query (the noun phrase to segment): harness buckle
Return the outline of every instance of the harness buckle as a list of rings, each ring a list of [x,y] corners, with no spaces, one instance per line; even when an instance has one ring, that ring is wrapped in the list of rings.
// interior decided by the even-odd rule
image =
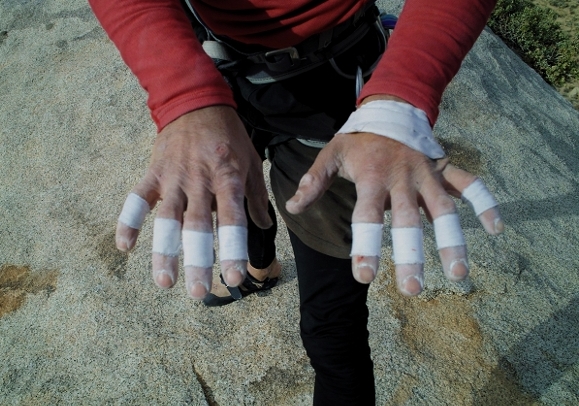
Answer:
[[[271,70],[276,71],[284,71],[290,68],[295,66],[300,63],[300,58],[298,50],[294,47],[288,47],[284,48],[265,52],[264,57],[265,62]]]

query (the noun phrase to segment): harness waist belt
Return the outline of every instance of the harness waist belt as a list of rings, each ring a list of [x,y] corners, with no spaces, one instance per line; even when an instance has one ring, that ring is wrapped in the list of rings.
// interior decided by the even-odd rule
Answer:
[[[273,50],[266,50],[258,52],[244,52],[226,40],[219,38],[208,30],[213,40],[205,40],[202,45],[204,50],[214,61],[220,70],[236,72],[242,71],[244,76],[253,84],[262,84],[275,82],[295,76],[318,66],[345,52],[359,41],[372,29],[378,30],[384,38],[384,48],[386,40],[384,30],[378,18],[379,12],[374,3],[370,5],[345,22],[331,29],[311,37],[301,43],[291,47]]]

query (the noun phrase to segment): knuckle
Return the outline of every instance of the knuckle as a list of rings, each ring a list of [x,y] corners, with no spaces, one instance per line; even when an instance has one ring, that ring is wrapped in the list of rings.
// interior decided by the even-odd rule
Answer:
[[[402,220],[406,220],[407,222],[418,223],[420,222],[420,216],[419,211],[414,207],[404,206],[400,206],[397,208],[393,208],[393,213],[395,213],[398,218]]]
[[[366,189],[373,190],[382,189],[385,185],[385,181],[381,171],[374,170],[371,168],[366,171],[360,176],[356,180],[356,184],[359,189]]]
[[[317,178],[311,171],[303,175],[299,182],[299,186],[300,188],[312,186],[315,183],[317,183]]]
[[[438,207],[438,211],[445,214],[452,213],[456,211],[456,207],[454,201],[447,195],[440,195],[435,203]]]
[[[409,222],[419,224],[420,222],[420,213],[417,206],[416,202],[412,202],[408,199],[395,199],[392,203],[392,212],[398,219],[405,220],[404,222]]]
[[[212,153],[213,152],[215,156],[215,157],[219,159],[219,160],[226,161],[230,158],[232,154],[232,150],[230,145],[228,143],[224,142],[219,142],[214,145]]]
[[[150,205],[153,202],[158,199],[159,193],[159,185],[157,180],[155,176],[150,173],[148,173],[139,183],[135,185],[131,192],[134,193],[149,202]]]
[[[435,159],[432,163],[434,170],[439,173],[443,173],[447,168],[451,164],[448,162],[450,162],[448,157],[447,157],[436,160]]]
[[[227,167],[223,167],[218,170],[215,177],[215,187],[216,191],[228,190],[232,193],[244,193],[244,182],[242,182],[242,178],[238,170],[232,167],[228,166]]]
[[[157,212],[157,218],[164,218],[173,219],[178,221],[182,223],[183,221],[183,206],[179,205],[161,205]]]
[[[363,204],[364,203],[355,205],[355,207],[352,215],[352,219],[356,222],[372,222],[381,221],[384,215],[384,210],[383,205],[371,204],[373,203]]]

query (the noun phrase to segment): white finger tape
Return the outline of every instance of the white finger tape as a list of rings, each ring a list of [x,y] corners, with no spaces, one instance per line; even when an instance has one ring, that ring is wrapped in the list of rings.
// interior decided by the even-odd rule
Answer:
[[[389,100],[379,100],[366,103],[352,113],[346,122],[337,133],[369,132],[395,140],[413,149],[422,153],[432,159],[439,159],[444,157],[445,153],[434,137],[429,121],[425,112],[407,103],[398,102]]]
[[[477,178],[476,180],[463,190],[462,195],[462,200],[470,204],[474,211],[477,216],[478,216],[488,209],[498,206],[498,202],[497,202],[481,180]]]
[[[163,218],[156,218],[154,222],[153,239],[153,252],[167,256],[178,257],[180,253],[181,245],[181,224],[178,220]]]
[[[220,261],[231,260],[248,260],[247,247],[247,228],[243,226],[218,226],[219,252]]]
[[[212,267],[214,262],[213,239],[213,233],[209,232],[203,232],[183,229],[182,233],[183,255],[183,266],[190,266],[204,268],[208,268]]]
[[[392,228],[391,230],[393,247],[394,264],[424,264],[423,239],[423,232],[422,228]]]
[[[352,243],[351,256],[375,256],[380,257],[382,241],[382,234],[383,224],[379,223],[352,223]]]
[[[150,211],[150,207],[146,201],[138,195],[134,193],[130,193],[126,199],[121,212],[119,216],[118,221],[134,229],[140,229],[147,215]]]
[[[446,214],[434,219],[433,223],[438,250],[444,248],[460,246],[466,245],[460,224],[459,214],[453,213],[451,214]]]

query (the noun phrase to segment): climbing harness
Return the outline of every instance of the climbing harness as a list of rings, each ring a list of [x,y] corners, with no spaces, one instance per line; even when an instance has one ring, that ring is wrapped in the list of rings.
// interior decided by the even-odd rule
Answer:
[[[336,72],[345,78],[355,80],[356,95],[359,95],[365,79],[372,73],[378,63],[379,58],[364,70],[358,65],[354,73],[346,73],[338,64],[336,58],[344,53],[355,45],[373,29],[377,32],[381,56],[385,49],[390,30],[394,27],[396,20],[395,16],[380,13],[375,5],[371,4],[358,12],[351,18],[345,22],[331,29],[311,37],[301,43],[294,46],[280,49],[268,50],[260,49],[256,51],[245,45],[217,35],[210,30],[192,6],[189,0],[184,0],[194,17],[205,30],[208,38],[201,44],[203,48],[221,71],[243,76],[253,84],[264,84],[276,82],[293,77],[310,70],[324,63],[329,62]]]

